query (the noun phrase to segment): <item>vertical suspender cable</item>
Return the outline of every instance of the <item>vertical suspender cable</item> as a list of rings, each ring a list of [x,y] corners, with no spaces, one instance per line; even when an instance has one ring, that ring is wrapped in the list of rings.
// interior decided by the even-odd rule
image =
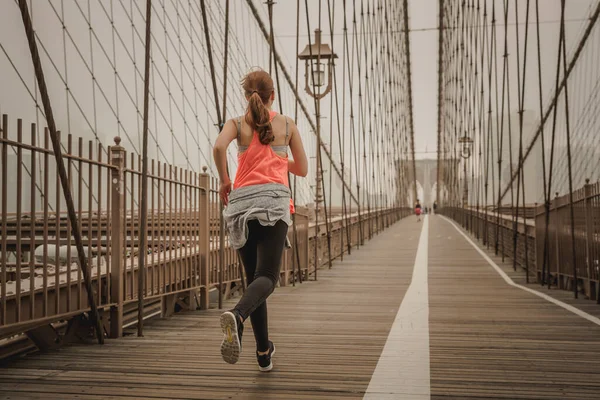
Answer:
[[[300,109],[306,117],[307,121],[313,130],[316,131],[316,126],[308,110],[305,105],[299,97],[299,94],[297,88],[279,55],[276,50],[275,55],[275,60],[279,65],[281,71],[284,77],[297,100]],[[269,35],[255,5],[252,0],[245,0],[252,13],[265,40],[269,41]],[[357,203],[358,200],[346,181],[342,179],[342,182],[346,187],[352,199]],[[322,151],[330,158],[333,158],[327,147],[321,142],[316,144],[320,146]],[[334,170],[338,176],[342,177],[340,170],[334,162]],[[310,43],[310,37],[309,39],[309,45]]]
[[[342,174],[345,179],[345,159],[346,141],[345,126],[346,120],[345,116],[346,104],[346,76],[347,38],[346,0],[343,0],[343,40],[342,63],[343,67],[342,84],[343,89],[342,110],[342,132],[344,132],[340,145],[341,168]],[[342,185],[343,222],[341,226],[345,226],[346,238],[346,243],[348,254],[351,254],[351,234],[349,222],[349,213],[346,201],[345,187]],[[342,255],[343,251],[343,238],[342,240]],[[339,122],[338,124],[338,133],[339,131]]]
[[[548,227],[549,223],[549,209],[550,203],[546,200],[549,198],[548,193],[546,171],[545,132],[544,119],[541,117],[541,125],[540,129],[541,133],[541,152],[543,175],[543,199],[545,216],[544,233],[543,253],[542,272],[540,282],[542,286],[545,284],[545,276],[548,259],[548,241],[549,231]],[[543,116],[543,99],[541,65],[541,40],[540,31],[539,8],[539,0],[536,0],[536,26],[537,46],[538,84],[540,117]]]
[[[553,118],[550,154],[548,176],[548,182],[546,202],[549,204],[552,191],[552,186],[553,170],[556,134],[556,123],[558,107],[554,107],[553,112]],[[565,24],[561,23],[559,38],[557,63],[555,83],[556,93],[559,93],[560,71],[562,53],[562,46],[565,46],[563,33],[564,25]],[[549,217],[549,213],[546,214],[546,230],[549,223],[548,219]],[[545,272],[549,278],[550,274],[549,269]],[[552,282],[549,279],[548,284],[549,289],[551,286]],[[543,276],[542,278],[543,282],[546,276]],[[558,231],[556,231],[556,235],[558,235]]]
[[[209,61],[209,65],[212,81],[214,99],[217,118],[218,129],[220,130],[223,125],[223,121],[221,111],[219,104],[218,92],[215,72],[215,68],[213,60],[211,44],[207,18],[205,0],[200,0],[201,9],[203,22],[207,53]],[[222,308],[223,285],[224,255],[224,223],[222,215],[223,213],[223,205],[221,202],[220,209],[220,238],[219,261],[220,274],[219,275],[219,308]]]
[[[270,62],[269,69],[271,73],[272,65],[274,63],[276,80],[278,91],[278,99],[280,107],[280,112],[283,116],[283,104],[281,94],[281,89],[279,75],[279,69],[275,60],[275,41],[274,37],[273,14],[272,8],[275,1],[272,0],[267,1],[269,15],[270,37]],[[297,232],[295,222],[295,215],[292,214],[293,235],[294,245],[294,252],[297,256],[292,259],[293,264],[292,268],[294,275],[296,270],[296,265],[299,265],[299,259],[297,237]],[[290,174],[288,170],[288,182],[290,182]],[[293,279],[293,285],[295,285],[295,279]],[[292,199],[294,200],[293,194],[292,192]]]
[[[297,55],[299,54],[299,32],[300,10],[300,0],[297,0],[296,9],[296,48],[295,52],[296,56],[295,61],[295,87],[297,92],[299,78],[299,59]],[[294,249],[295,256],[294,260],[297,271],[297,279],[301,284],[303,279],[301,271],[299,253],[295,215],[293,217],[293,223]],[[295,96],[295,101],[294,122],[298,124],[298,96]],[[295,174],[293,180],[294,182],[293,186],[294,188],[293,193],[294,199],[297,193],[296,186],[297,178]],[[295,286],[295,278],[293,283]]]
[[[523,67],[523,75],[521,79],[519,68],[519,53],[520,49],[519,42],[519,34],[518,5],[516,0],[515,1],[515,10],[516,24],[515,22],[517,41],[517,80],[519,92],[518,96],[519,114],[519,158],[518,165],[519,175],[517,183],[516,208],[516,217],[518,221],[519,215],[519,203],[521,188],[521,184],[524,184],[523,159],[523,127],[526,74],[527,58],[527,52],[529,25],[529,18],[530,0],[527,0],[526,7],[525,29]],[[518,223],[517,221],[513,235],[513,269],[516,270],[518,235]],[[527,250],[527,233],[526,231],[527,225],[523,217],[525,233],[524,238],[526,249]],[[529,282],[529,276],[528,265],[526,261],[526,281]],[[523,188],[523,207],[525,207],[525,193]],[[527,251],[525,251],[525,257],[527,260]]]
[[[492,132],[492,75],[493,70],[492,65],[491,38],[492,34],[486,37],[487,51],[488,85],[487,118],[487,131],[485,181],[485,223],[484,227],[486,244],[489,250],[490,243],[489,224],[488,225],[489,217],[488,213],[489,207],[489,196],[490,192],[489,183],[489,177],[492,176],[492,186],[491,191],[492,195],[495,193],[494,188],[494,177],[493,160],[492,141],[493,143]],[[484,18],[485,32],[486,34],[488,32],[487,23],[487,0],[485,2]]]
[[[408,97],[409,119],[409,125],[410,145],[411,147],[410,152],[412,160],[412,165],[414,181],[414,192],[415,200],[417,197],[416,174],[415,148],[414,141],[413,103],[412,94],[412,80],[410,60],[410,52],[409,27],[408,20],[408,0],[404,0],[404,33],[405,31],[406,66],[408,85]]]
[[[570,212],[571,243],[573,268],[573,288],[575,300],[578,298],[578,276],[576,250],[575,233],[574,208],[572,173],[572,164],[571,147],[569,107],[568,86],[568,81],[565,79],[565,87],[564,94],[565,98],[566,134],[567,147],[568,169],[569,194]],[[565,6],[566,0],[561,0],[561,39],[563,43],[562,53],[563,63],[563,74],[566,75],[567,68],[566,57],[565,21]]]
[[[574,68],[590,36],[594,29],[596,24],[600,18],[600,2],[597,2],[597,4],[587,20],[589,20],[575,50],[572,55],[567,68],[563,75],[561,82],[556,88],[552,100],[541,117],[541,123],[532,138],[524,154],[524,159],[527,159],[533,149],[536,142],[543,130],[543,127],[555,107],[556,107],[560,93],[564,89],[566,82]],[[516,175],[513,175],[502,193],[502,197],[504,197],[508,191],[511,184],[516,179]]]
[[[225,11],[224,53],[223,74],[223,96],[222,119],[222,123],[224,124],[227,118],[227,88],[228,68],[229,46],[229,32],[230,28],[229,23],[230,5],[230,1],[226,0]],[[220,265],[219,283],[220,287],[219,294],[219,308],[222,308],[222,304],[224,292],[223,284],[224,278],[225,263],[224,259],[225,237],[225,231],[223,213],[223,206],[221,203],[219,221],[220,219],[219,240],[220,245],[219,249],[220,259],[219,267]],[[238,267],[238,272],[242,289],[245,293],[246,287],[246,281],[244,278],[244,270],[240,254],[236,252],[237,263]]]
[[[145,48],[144,96],[143,125],[142,176],[141,210],[140,221],[140,249],[138,255],[138,313],[137,336],[143,336],[143,326],[145,275],[146,271],[145,264],[147,253],[147,215],[148,201],[147,197],[148,187],[148,128],[150,65],[151,35],[151,10],[152,12],[151,0],[146,0],[146,25]]]
[[[503,85],[503,91],[506,87],[507,113],[508,137],[509,169],[511,177],[513,173],[512,135],[511,111],[510,69],[508,47],[508,13],[510,5],[510,0],[504,0],[504,28],[505,38],[504,65],[503,69],[506,76],[506,86]],[[514,213],[514,184],[510,186],[511,193],[511,211],[513,223],[513,229],[516,229],[516,225],[518,220]],[[504,124],[505,120],[504,107],[504,102],[503,100],[502,115],[502,123]],[[503,249],[502,255],[503,261],[505,256],[505,244],[503,239],[502,243]],[[501,204],[502,197],[499,200],[499,207]]]
[[[340,164],[342,176],[344,176],[344,158],[345,148],[343,145],[343,137],[341,133],[338,92],[336,68],[332,68],[333,78],[333,90],[335,97],[336,122],[338,141],[338,147],[340,151]],[[348,231],[345,229],[346,215],[346,206],[345,189],[342,184],[342,194],[341,198],[342,204],[342,214],[340,240],[341,240],[340,247],[341,251],[340,256],[343,261],[344,247],[343,243],[344,237],[344,233]],[[328,0],[329,20],[331,43],[331,51],[334,52],[334,24],[333,17],[335,9],[335,0],[333,2],[333,7],[331,7],[330,0]],[[331,210],[332,202],[331,198],[332,180],[332,175],[330,170],[330,216],[331,218]],[[345,74],[345,65],[344,60],[345,52],[345,48],[342,44],[343,50],[342,62],[343,68],[343,73]],[[331,118],[330,133],[330,143],[332,143],[332,137],[333,127],[332,129],[333,118]],[[345,85],[343,93],[344,97],[342,103],[344,107],[345,104]],[[342,122],[343,118],[344,114],[342,112]],[[331,171],[331,159],[330,161],[330,169]],[[344,75],[342,81],[344,81],[345,77]]]
[[[327,197],[323,185],[324,181],[323,164],[321,153],[321,146],[317,146],[317,161],[320,171],[317,171],[321,184],[321,189],[323,193],[323,204],[326,233],[328,257],[328,267],[332,268],[331,243],[330,223],[331,219],[327,207]],[[320,98],[317,102],[318,110],[317,126],[319,127],[319,136],[321,135],[320,130],[321,125],[320,120],[321,111],[320,110]],[[321,12],[322,8],[321,4],[321,0],[319,0],[318,28],[321,32]],[[321,62],[320,55],[321,55],[320,50],[317,54],[317,64]],[[330,80],[332,73],[331,68],[333,68],[330,63],[329,78]],[[330,158],[330,166],[333,162],[333,158]],[[333,58],[328,62],[333,63]],[[317,226],[317,232],[318,230],[318,224]]]
[[[493,41],[494,68],[495,82],[495,90],[496,96],[495,100],[496,132],[496,147],[498,170],[498,196],[496,200],[496,224],[495,247],[495,254],[498,255],[500,243],[500,201],[502,161],[503,127],[501,128],[499,107],[498,80],[497,40],[496,29],[497,28],[495,13],[496,13],[495,0],[493,2],[493,11],[492,30],[494,34]],[[502,96],[504,96],[504,83],[503,83]],[[503,81],[505,76],[503,72]]]
[[[444,74],[443,63],[443,54],[444,32],[445,28],[444,23],[444,0],[439,0],[438,3],[439,13],[438,28],[438,113],[437,152],[437,172],[436,195],[435,199],[438,205],[442,204],[440,201],[442,162],[442,154],[443,150],[442,139],[442,116],[445,102],[443,98],[445,92],[443,89],[443,78]]]

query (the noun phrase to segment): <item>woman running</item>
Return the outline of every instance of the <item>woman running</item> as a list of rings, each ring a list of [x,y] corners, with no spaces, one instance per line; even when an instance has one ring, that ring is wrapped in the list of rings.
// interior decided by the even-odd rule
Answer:
[[[417,220],[418,222],[421,221],[421,205],[418,199],[417,200],[415,207],[415,213],[417,217]]]
[[[220,322],[224,336],[221,346],[221,354],[225,362],[233,364],[239,360],[244,321],[250,316],[257,347],[256,354],[260,372],[270,371],[273,366],[271,359],[275,352],[275,345],[269,340],[266,299],[273,292],[280,275],[280,264],[294,207],[291,198],[288,179],[288,171],[298,176],[306,176],[309,167],[299,132],[292,119],[271,110],[275,97],[273,81],[267,72],[259,70],[251,72],[243,79],[242,84],[248,104],[245,115],[229,120],[224,126],[215,144],[213,153],[220,179],[219,197],[226,207],[223,214],[229,232],[231,245],[239,251],[246,273],[247,289],[235,307],[221,315]],[[226,155],[228,146],[233,140],[237,140],[238,150],[238,166],[233,187],[227,171]],[[294,159],[288,159],[288,146]]]

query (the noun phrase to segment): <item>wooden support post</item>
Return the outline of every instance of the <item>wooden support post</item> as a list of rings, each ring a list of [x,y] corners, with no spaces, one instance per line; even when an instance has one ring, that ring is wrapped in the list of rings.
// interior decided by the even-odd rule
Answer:
[[[200,306],[199,302],[200,296],[200,291],[197,289],[193,289],[187,292],[188,301],[187,304],[188,304],[187,311],[192,311],[197,310]]]
[[[60,335],[52,325],[48,324],[39,326],[25,332],[27,336],[41,352],[57,349],[61,344],[62,340]]]
[[[110,338],[116,338],[121,337],[123,332],[123,310],[124,292],[123,283],[124,245],[125,241],[124,234],[124,222],[125,218],[124,211],[125,199],[124,178],[124,169],[126,153],[124,148],[120,146],[121,139],[117,137],[115,139],[116,146],[110,147],[110,162],[114,167],[111,172],[111,253],[110,257],[111,303],[115,304],[110,308]]]
[[[175,311],[175,305],[177,302],[177,295],[175,294],[166,294],[161,297],[161,313],[163,318],[165,318],[169,317],[173,315]]]
[[[209,293],[210,285],[209,276],[210,232],[209,220],[210,218],[209,210],[210,192],[210,179],[208,174],[206,174],[206,167],[203,167],[204,172],[199,176],[199,184],[202,189],[200,193],[200,208],[199,212],[200,224],[200,274],[202,287],[200,291],[200,309],[209,309]]]

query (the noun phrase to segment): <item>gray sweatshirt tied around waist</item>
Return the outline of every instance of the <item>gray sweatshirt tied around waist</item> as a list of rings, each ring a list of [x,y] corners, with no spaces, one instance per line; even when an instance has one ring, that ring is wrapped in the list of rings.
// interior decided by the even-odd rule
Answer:
[[[257,220],[262,226],[273,226],[280,220],[284,221],[290,227],[292,223],[290,212],[290,205],[291,191],[287,186],[276,183],[262,184],[242,187],[232,191],[229,196],[229,203],[223,212],[223,217],[229,232],[229,239],[231,244],[236,250],[242,248],[246,243],[248,236],[247,222],[253,220]],[[286,246],[289,247],[289,242],[286,237]]]

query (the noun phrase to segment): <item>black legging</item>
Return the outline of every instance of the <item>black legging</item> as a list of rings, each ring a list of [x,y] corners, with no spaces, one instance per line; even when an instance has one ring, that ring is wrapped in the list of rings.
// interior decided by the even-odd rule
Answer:
[[[234,308],[244,320],[250,316],[258,351],[265,351],[269,349],[268,338],[268,327],[266,299],[273,292],[279,278],[281,262],[288,226],[285,222],[280,220],[273,226],[262,226],[258,221],[254,220],[248,223],[248,239],[245,245],[239,250],[246,274],[248,286],[243,296]]]

